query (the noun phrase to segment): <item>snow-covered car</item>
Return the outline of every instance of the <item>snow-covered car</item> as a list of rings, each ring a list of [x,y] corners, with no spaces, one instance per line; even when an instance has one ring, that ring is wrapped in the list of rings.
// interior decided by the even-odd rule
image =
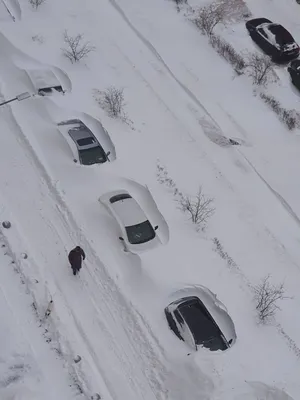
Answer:
[[[63,94],[66,92],[70,92],[72,88],[71,82],[66,73],[59,68],[52,66],[47,68],[33,69],[26,69],[24,70],[28,77],[33,87],[33,92],[38,94],[42,96],[51,95],[56,92]]]
[[[299,47],[290,33],[281,25],[273,22],[265,18],[256,18],[246,22],[246,27],[252,39],[265,53],[271,57],[274,62],[280,63],[289,61],[298,57],[299,53]]]
[[[107,132],[100,122],[91,117],[86,116],[86,118],[79,119],[77,118],[59,122],[57,126],[59,130],[65,138],[71,149],[73,156],[73,161],[85,165],[102,164],[108,161],[113,161],[116,157],[115,148]],[[90,130],[90,126],[94,131]]]
[[[293,60],[287,68],[291,78],[291,80],[294,86],[299,90],[300,90],[300,60],[298,59],[294,60]]]
[[[121,235],[118,239],[123,242],[124,250],[134,253],[138,253],[149,250],[156,247],[161,244],[165,244],[166,242],[164,238],[166,230],[166,223],[158,210],[151,193],[147,190],[148,203],[148,207],[150,203],[151,211],[147,206],[145,201],[142,205],[142,201],[138,201],[137,196],[130,194],[128,190],[123,189],[106,193],[99,198],[99,202],[104,205],[109,212],[115,219],[120,227]],[[155,218],[155,214],[159,216],[159,219]],[[162,228],[160,233],[160,219]]]
[[[224,351],[231,347],[236,341],[236,334],[234,324],[225,307],[209,289],[202,286],[197,291],[198,296],[188,296],[177,299],[168,305],[165,309],[165,315],[170,328],[180,340],[182,340],[193,349],[197,350],[198,346],[205,347],[211,351],[215,351],[219,350]]]

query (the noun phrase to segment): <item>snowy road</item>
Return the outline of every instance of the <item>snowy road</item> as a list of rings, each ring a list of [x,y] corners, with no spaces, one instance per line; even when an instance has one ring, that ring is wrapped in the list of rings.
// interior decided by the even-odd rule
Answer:
[[[146,399],[163,398],[163,378],[164,366],[158,367],[159,361],[153,348],[142,328],[138,326],[135,314],[107,274],[103,265],[80,232],[74,221],[69,221],[70,216],[64,208],[62,201],[55,193],[43,171],[13,118],[8,107],[1,111],[3,135],[3,140],[0,152],[0,165],[2,170],[9,169],[11,174],[1,174],[0,185],[4,188],[3,197],[17,223],[18,229],[26,239],[29,257],[37,265],[43,265],[43,268],[31,271],[31,276],[46,284],[56,303],[63,302],[68,314],[68,324],[64,321],[68,336],[74,339],[73,344],[77,350],[87,354],[94,382],[100,382],[103,376],[113,399],[118,399],[126,388],[129,398]],[[84,247],[88,255],[86,264],[80,281],[73,280],[67,262],[67,251],[78,242]],[[115,386],[114,381],[123,382],[120,386]],[[60,316],[60,310],[58,305],[55,312]],[[13,155],[6,150],[13,147]],[[155,369],[151,368],[152,363],[156,365]]]

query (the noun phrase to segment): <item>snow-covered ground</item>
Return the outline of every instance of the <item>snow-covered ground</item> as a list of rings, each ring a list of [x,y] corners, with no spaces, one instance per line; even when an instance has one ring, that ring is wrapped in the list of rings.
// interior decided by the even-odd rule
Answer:
[[[3,322],[9,333],[1,332],[1,369],[1,389],[5,400],[14,399],[25,387],[39,399],[87,399],[98,392],[103,399],[220,400],[266,398],[290,400],[283,390],[296,400],[300,392],[300,326],[298,322],[300,265],[300,215],[298,173],[300,169],[299,136],[288,131],[253,91],[250,78],[235,76],[232,69],[210,46],[207,40],[170,0],[108,0],[83,2],[78,0],[46,0],[35,12],[26,0],[19,0],[22,10],[20,22],[1,22],[0,43],[2,54],[0,65],[0,96],[7,100],[33,88],[24,69],[55,65],[67,73],[72,83],[72,92],[45,97],[38,96],[0,108],[2,139],[0,150],[1,221],[10,220],[13,227],[2,231],[5,248],[14,262],[13,267],[3,255],[1,287]],[[228,308],[237,332],[237,344],[223,354],[201,350],[188,356],[189,350],[168,328],[163,311],[175,291],[198,283],[211,289]],[[148,186],[170,229],[170,242],[141,256],[125,253],[119,241],[117,224],[97,200],[105,191],[126,184],[126,177]],[[84,167],[73,163],[67,144],[55,124],[57,118],[84,111],[101,120],[116,146],[117,161],[98,166]],[[287,299],[281,302],[274,321],[265,327],[257,324],[253,289],[268,273],[275,284],[284,282]],[[198,232],[179,208],[174,189],[190,195],[196,194],[200,184],[206,195],[214,199],[215,214],[208,222],[206,230]],[[300,42],[300,26],[297,21],[298,4],[283,5],[279,0],[249,0],[247,4],[253,15],[280,21]],[[127,122],[111,119],[94,100],[95,89],[102,90],[112,85],[124,89]],[[81,33],[95,48],[82,63],[71,64],[62,54],[64,29],[71,35]],[[291,89],[286,70],[281,68],[278,73],[280,81],[269,87],[291,108],[297,108],[298,95]],[[240,22],[219,30],[239,49],[256,49]],[[69,250],[79,243],[85,251],[87,258],[79,277],[73,277],[67,260]],[[19,378],[10,381],[9,372],[14,365],[23,365]],[[48,318],[42,319],[51,298],[55,307]],[[241,146],[229,146],[229,138],[240,140]],[[204,3],[198,0],[191,5]]]

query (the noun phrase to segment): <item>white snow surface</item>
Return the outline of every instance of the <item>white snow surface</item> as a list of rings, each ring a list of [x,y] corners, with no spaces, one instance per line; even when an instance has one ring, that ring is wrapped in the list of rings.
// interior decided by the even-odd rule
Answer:
[[[34,90],[25,70],[54,67],[62,72],[70,92],[45,98],[37,96],[1,107],[0,186],[0,221],[11,221],[11,229],[1,227],[0,344],[0,398],[4,400],[57,400],[90,399],[98,393],[104,400],[240,400],[244,399],[293,400],[300,399],[300,328],[299,317],[300,247],[299,130],[288,131],[273,112],[255,94],[248,76],[236,76],[230,66],[215,51],[185,15],[185,7],[178,13],[172,0],[47,0],[35,11],[26,0],[19,0],[21,10],[12,22],[3,17],[0,3],[0,89],[1,99],[8,100],[23,92]],[[192,285],[202,285],[210,289],[226,307],[235,325],[238,340],[231,349],[223,353],[202,349],[194,353],[169,330],[163,311],[178,290],[188,293]],[[97,199],[106,191],[125,188],[130,179],[147,186],[169,227],[170,237],[167,244],[139,256],[124,252],[118,237],[118,226]],[[101,121],[115,145],[117,158],[114,162],[86,167],[74,163],[66,141],[56,127],[58,121],[83,112]],[[266,17],[285,26],[300,43],[299,6],[295,1],[246,0],[253,17]],[[253,288],[268,274],[275,285],[284,282],[286,299],[281,302],[274,319],[267,325],[258,324]],[[177,194],[195,195],[200,185],[206,195],[214,199],[215,212],[204,231],[198,230],[180,209]],[[124,89],[126,118],[111,119],[95,100],[95,89],[103,90],[110,86]],[[80,33],[96,49],[79,63],[71,64],[62,54],[64,30],[73,35]],[[292,88],[285,67],[275,67],[279,81],[268,86],[267,92],[272,93],[288,108],[297,108],[300,94]],[[237,49],[255,51],[255,47],[242,22],[216,27]],[[67,257],[68,251],[80,244],[87,255],[79,276],[72,276]],[[44,317],[51,298],[54,306],[48,318]],[[191,6],[202,6],[207,1],[193,0]],[[240,141],[241,146],[230,146],[229,138]]]

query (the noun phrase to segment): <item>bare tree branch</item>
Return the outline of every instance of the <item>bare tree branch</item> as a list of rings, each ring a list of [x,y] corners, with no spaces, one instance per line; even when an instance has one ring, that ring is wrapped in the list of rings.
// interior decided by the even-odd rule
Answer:
[[[46,1],[47,0],[29,0],[29,2],[33,8],[38,9],[38,7]]]
[[[204,228],[206,224],[208,219],[214,214],[215,210],[213,206],[213,199],[205,196],[202,191],[202,187],[200,185],[197,195],[193,198],[183,195],[180,196],[178,201],[183,212],[187,212],[190,216],[190,218],[194,224],[196,224],[200,229],[200,227]]]
[[[270,76],[273,72],[273,63],[270,58],[264,55],[261,55],[257,53],[250,53],[247,57],[246,62],[246,66],[249,75],[252,79],[255,85],[261,85],[265,86],[267,83]]]
[[[62,48],[63,53],[65,57],[69,59],[72,63],[78,62],[84,58],[86,58],[88,54],[96,49],[94,46],[90,45],[90,43],[88,42],[83,42],[84,37],[83,34],[78,34],[75,36],[70,36],[66,30],[64,33],[64,41],[67,46],[67,48]]]
[[[267,275],[262,281],[261,283],[257,285],[254,289],[255,293],[256,309],[258,310],[258,315],[259,319],[262,323],[266,323],[271,318],[275,315],[276,310],[280,309],[277,304],[278,300],[287,299],[289,297],[284,296],[284,284],[282,283],[278,285],[273,285],[270,281],[270,275]]]
[[[210,4],[199,9],[196,17],[194,18],[194,22],[203,34],[210,36],[212,33],[216,25],[220,23],[225,21],[227,9],[223,3],[215,2]]]

